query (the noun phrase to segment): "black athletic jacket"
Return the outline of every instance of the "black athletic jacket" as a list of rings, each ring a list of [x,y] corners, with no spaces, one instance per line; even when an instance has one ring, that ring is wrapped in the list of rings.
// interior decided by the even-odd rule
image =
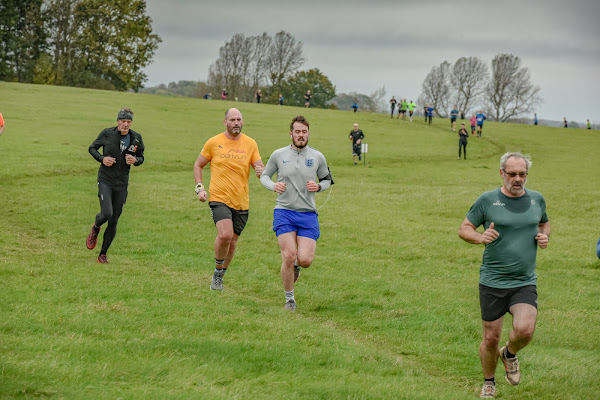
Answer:
[[[89,152],[101,165],[98,174],[98,182],[102,182],[114,186],[128,186],[130,165],[126,165],[125,154],[130,154],[135,156],[138,160],[133,165],[138,166],[144,162],[144,145],[140,134],[130,129],[128,135],[130,135],[130,145],[126,151],[121,152],[120,145],[121,134],[116,127],[104,129],[89,147]],[[118,161],[110,167],[105,166],[102,161],[106,155],[114,158]],[[103,147],[103,155],[98,151],[99,147]]]

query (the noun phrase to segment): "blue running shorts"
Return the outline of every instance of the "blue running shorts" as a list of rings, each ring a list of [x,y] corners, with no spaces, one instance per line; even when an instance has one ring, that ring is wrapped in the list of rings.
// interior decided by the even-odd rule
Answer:
[[[307,237],[316,241],[320,235],[319,224],[317,214],[314,212],[301,212],[284,209],[274,209],[273,229],[277,236],[286,233],[296,231],[298,236]]]

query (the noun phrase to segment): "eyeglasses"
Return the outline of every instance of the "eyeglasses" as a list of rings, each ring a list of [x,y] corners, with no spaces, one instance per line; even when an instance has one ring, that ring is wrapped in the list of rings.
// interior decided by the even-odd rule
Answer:
[[[507,175],[514,178],[515,177],[518,175],[518,176],[522,178],[527,177],[528,173],[529,172],[507,172],[507,171],[503,169],[503,172]]]

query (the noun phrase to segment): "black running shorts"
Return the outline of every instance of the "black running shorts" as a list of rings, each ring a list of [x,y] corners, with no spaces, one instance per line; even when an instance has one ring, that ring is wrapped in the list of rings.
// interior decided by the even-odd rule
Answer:
[[[219,221],[224,219],[228,219],[232,220],[234,233],[239,236],[240,236],[248,220],[249,210],[238,210],[234,209],[223,203],[219,202],[209,202],[210,211],[215,224]]]
[[[504,316],[510,309],[513,305],[523,303],[533,305],[537,310],[537,292],[535,284],[521,287],[504,289],[494,288],[479,284],[480,299],[480,303],[482,320],[490,322],[498,319]]]

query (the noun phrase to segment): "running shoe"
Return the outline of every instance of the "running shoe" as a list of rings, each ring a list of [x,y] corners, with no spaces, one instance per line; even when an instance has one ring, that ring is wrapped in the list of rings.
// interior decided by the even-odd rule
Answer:
[[[296,303],[294,299],[292,299],[287,301],[284,308],[289,310],[291,311],[295,311],[296,309]]]
[[[506,373],[505,376],[508,383],[515,386],[519,384],[521,376],[520,372],[519,363],[517,356],[513,358],[506,358],[505,351],[508,346],[508,341],[506,346],[502,347],[499,352],[500,352],[500,357],[504,365]]]
[[[217,290],[222,291],[223,289],[223,274],[224,273],[215,271],[213,275],[212,282],[210,286],[211,291],[212,290]]]
[[[494,383],[489,381],[485,381],[480,394],[480,398],[495,398],[495,385]]]
[[[104,254],[100,254],[97,259],[97,263],[104,264],[108,264],[109,262],[106,255]]]
[[[295,266],[294,269],[294,282],[295,284],[298,280],[300,275],[301,269],[301,267],[297,266]]]
[[[97,243],[98,234],[100,233],[100,228],[97,233],[94,229],[94,225],[93,224],[91,231],[86,240],[86,245],[89,250],[94,249]]]

